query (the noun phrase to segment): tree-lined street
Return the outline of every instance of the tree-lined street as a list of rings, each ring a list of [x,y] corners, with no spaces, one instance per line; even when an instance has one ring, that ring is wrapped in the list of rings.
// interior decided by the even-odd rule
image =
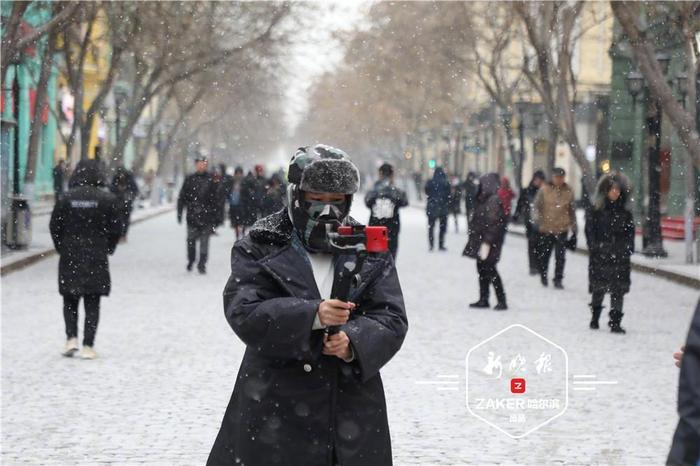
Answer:
[[[542,288],[534,277],[528,277],[524,239],[510,234],[506,241],[501,270],[512,308],[504,313],[466,308],[477,295],[474,262],[459,255],[466,239],[464,234],[447,233],[447,253],[428,253],[423,211],[408,207],[404,215],[398,262],[411,327],[401,352],[383,371],[396,464],[439,465],[514,463],[658,464],[664,461],[676,421],[675,404],[679,373],[670,356],[683,341],[697,295],[692,289],[643,274],[633,273],[633,290],[626,301],[628,333],[625,337],[587,329],[586,256],[569,255],[565,291]],[[184,269],[184,230],[177,228],[173,213],[133,226],[128,243],[120,245],[111,262],[114,293],[105,300],[96,342],[101,357],[94,361],[61,358],[59,351],[64,340],[60,297],[56,294],[56,257],[2,278],[2,310],[3,464],[202,464],[208,455],[231,392],[244,348],[224,320],[221,293],[228,275],[232,231],[223,229],[212,240],[208,276],[189,275]],[[549,425],[520,440],[512,440],[468,414],[464,401],[464,359],[470,347],[514,322],[527,325],[567,349],[571,374],[597,374],[600,379],[619,381],[617,385],[599,387],[595,392],[571,391],[568,412]],[[434,379],[438,374],[460,374],[460,391],[442,391],[415,382]],[[355,215],[363,221],[368,213],[359,207]]]

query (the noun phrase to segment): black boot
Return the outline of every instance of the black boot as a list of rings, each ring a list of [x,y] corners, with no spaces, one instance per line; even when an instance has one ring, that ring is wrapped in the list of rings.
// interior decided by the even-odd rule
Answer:
[[[595,307],[591,304],[589,304],[590,309],[591,307],[592,316],[591,320],[590,325],[589,324],[590,329],[599,329],[599,319],[603,309],[603,306],[599,306]]]
[[[498,298],[498,301],[496,306],[494,306],[493,310],[500,311],[509,309],[508,308],[506,301],[505,295],[503,296]]]
[[[545,287],[549,286],[548,285],[548,280],[546,276],[547,275],[541,274],[540,276],[541,280],[541,284]]]
[[[554,279],[553,283],[555,289],[564,289],[561,279]]]
[[[500,280],[500,275],[496,274],[493,283],[497,299],[497,305],[493,309],[497,311],[507,310],[508,308],[506,300],[506,297],[501,279]]]
[[[489,279],[480,275],[479,278],[480,293],[480,297],[478,301],[470,304],[469,305],[470,308],[489,308]]]
[[[618,310],[611,310],[609,314],[610,319],[609,324],[610,329],[612,333],[626,334],[626,330],[620,325],[622,318],[624,314]]]

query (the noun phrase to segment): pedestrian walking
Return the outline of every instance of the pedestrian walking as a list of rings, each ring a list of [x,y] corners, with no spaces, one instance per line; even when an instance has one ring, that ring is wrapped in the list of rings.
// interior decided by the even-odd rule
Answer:
[[[59,159],[58,163],[56,165],[53,169],[52,175],[53,177],[53,186],[55,201],[56,204],[61,196],[64,190],[64,183],[66,172],[63,159]]]
[[[527,187],[522,190],[518,199],[515,212],[512,219],[517,223],[521,218],[526,230],[529,272],[530,275],[537,275],[539,271],[537,251],[538,237],[537,229],[533,224],[533,219],[531,213],[532,205],[539,189],[546,178],[543,170],[537,170],[533,175],[531,180]]]
[[[450,193],[448,201],[448,209],[449,213],[454,219],[455,227],[455,231],[459,233],[459,226],[458,217],[461,212],[462,184],[457,176],[453,176],[450,183]]]
[[[218,227],[224,224],[226,215],[226,205],[228,202],[233,185],[233,176],[226,173],[226,164],[220,163],[218,169],[213,178],[216,188],[217,193],[216,196],[217,205],[216,214],[216,221],[215,225]]]
[[[476,173],[470,170],[463,184],[463,188],[462,190],[465,201],[465,207],[468,227],[475,204],[476,195],[478,188],[478,177]]]
[[[177,208],[178,223],[182,222],[183,212],[186,208],[187,238],[187,270],[191,271],[197,258],[197,248],[195,244],[199,243],[199,258],[197,267],[200,274],[205,274],[209,248],[209,239],[216,221],[217,207],[217,191],[211,175],[208,171],[208,161],[206,157],[198,154],[195,160],[196,171],[186,177],[179,194]]]
[[[258,181],[252,173],[248,172],[241,182],[240,196],[241,208],[241,213],[240,222],[244,229],[250,228],[258,219],[260,210],[259,185]]]
[[[266,188],[266,190],[261,203],[261,216],[267,216],[277,212],[284,208],[284,196],[285,194],[283,189],[282,182],[278,175],[276,173],[271,176]]]
[[[370,210],[369,226],[384,226],[388,229],[389,249],[395,260],[397,254],[400,228],[400,218],[399,209],[408,206],[408,201],[406,193],[394,184],[394,169],[392,165],[388,163],[384,163],[379,168],[379,178],[372,189],[368,191],[365,197],[365,204]]]
[[[335,254],[327,233],[342,225],[355,223],[349,216],[352,198],[359,186],[359,173],[345,153],[332,147],[319,145],[299,149],[292,159],[289,169],[288,208],[257,221],[247,236],[233,246],[230,277],[224,291],[224,307],[227,320],[246,348],[232,395],[207,463],[211,466],[242,464],[247,466],[292,465],[317,466],[342,466],[392,465],[392,457],[386,404],[379,371],[399,350],[408,329],[401,288],[393,262],[387,252],[366,260],[348,302],[330,298],[336,269],[353,258],[345,253]],[[324,332],[328,326],[339,326],[339,332],[330,335]]]
[[[54,206],[50,221],[50,231],[54,246],[60,257],[58,276],[59,293],[63,296],[63,311],[67,341],[62,352],[65,357],[72,357],[78,350],[78,308],[82,297],[85,313],[84,333],[80,355],[83,359],[93,359],[97,357],[94,346],[99,319],[100,298],[110,294],[111,284],[108,256],[114,253],[122,231],[121,218],[115,196],[99,187],[103,178],[96,160],[83,160],[77,165],[69,183],[69,189]]]
[[[479,300],[470,304],[470,308],[486,308],[490,306],[489,301],[490,287],[492,284],[498,301],[493,310],[508,310],[506,296],[501,278],[496,267],[499,261],[506,231],[507,219],[501,198],[498,194],[500,183],[498,173],[490,173],[480,177],[474,210],[469,231],[469,238],[463,254],[468,257],[475,258],[479,280]]]
[[[501,179],[501,185],[498,191],[498,195],[501,199],[505,213],[507,219],[510,219],[511,213],[512,201],[515,197],[515,194],[512,189],[508,177],[504,176]]]
[[[554,287],[563,290],[563,282],[565,263],[566,246],[568,239],[568,234],[570,230],[574,236],[577,232],[577,223],[574,206],[574,192],[565,181],[565,170],[556,166],[552,172],[551,182],[543,184],[536,196],[532,209],[534,222],[538,232],[538,263],[542,286],[548,286],[548,268],[551,255],[553,248],[555,253],[555,264]]]
[[[629,183],[626,177],[619,173],[611,173],[603,176],[599,181],[594,205],[587,211],[585,228],[585,232],[589,253],[589,293],[593,294],[590,306],[592,313],[590,329],[599,329],[599,318],[603,309],[602,305],[605,294],[610,294],[609,327],[613,333],[626,333],[624,328],[620,326],[623,315],[623,296],[630,291],[631,257],[634,251],[635,227],[632,214],[626,205],[630,195]]]
[[[426,211],[428,218],[428,227],[429,247],[432,252],[434,245],[434,229],[435,223],[439,221],[439,251],[446,251],[445,242],[445,236],[447,228],[448,203],[450,192],[450,185],[446,175],[442,167],[437,167],[434,172],[433,177],[425,184],[425,193],[427,197]]]
[[[243,168],[239,166],[234,169],[234,174],[232,178],[232,187],[228,197],[229,209],[229,217],[231,225],[235,232],[236,240],[240,239],[245,233],[246,228],[242,223],[243,208],[241,198],[241,186],[244,176]]]
[[[130,223],[130,219],[133,209],[133,203],[139,194],[139,189],[132,172],[122,166],[118,166],[110,184],[110,191],[117,197],[117,204],[121,217],[122,228],[121,237],[126,240]]]

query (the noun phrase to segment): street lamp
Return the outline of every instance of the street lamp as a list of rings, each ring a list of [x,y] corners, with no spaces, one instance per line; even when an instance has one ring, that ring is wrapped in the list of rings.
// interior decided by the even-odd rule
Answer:
[[[650,257],[667,257],[667,253],[664,248],[661,227],[660,200],[660,176],[661,168],[660,163],[662,116],[662,108],[660,103],[657,99],[652,100],[648,88],[645,84],[643,76],[635,71],[631,71],[627,77],[627,87],[635,105],[637,95],[643,91],[648,105],[653,105],[652,112],[648,112],[647,121],[648,133],[653,142],[648,148],[648,174],[649,196],[648,208],[643,235],[643,255]],[[665,77],[667,75],[670,62],[670,55],[659,51],[655,56]]]
[[[626,84],[629,92],[632,97],[633,101],[633,110],[636,106],[637,97],[644,89],[644,77],[639,71],[634,70],[629,72],[626,78]]]
[[[681,100],[683,108],[685,108],[685,103],[686,97],[688,93],[688,77],[686,72],[679,72],[676,77],[676,82],[677,88],[681,96]]]

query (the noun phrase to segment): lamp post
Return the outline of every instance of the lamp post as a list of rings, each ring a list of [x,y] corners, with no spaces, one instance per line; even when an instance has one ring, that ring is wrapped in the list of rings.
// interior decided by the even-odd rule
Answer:
[[[629,92],[633,99],[633,106],[636,105],[636,98],[643,90],[646,97],[647,105],[649,111],[647,115],[647,126],[649,139],[648,148],[648,171],[649,199],[646,218],[643,228],[643,255],[650,257],[667,257],[667,253],[664,248],[661,227],[660,200],[660,175],[661,169],[660,160],[662,118],[662,109],[659,101],[650,98],[648,86],[644,84],[644,79],[638,72],[634,71],[628,74],[626,81]],[[663,53],[657,53],[657,59],[665,77],[671,57]]]

